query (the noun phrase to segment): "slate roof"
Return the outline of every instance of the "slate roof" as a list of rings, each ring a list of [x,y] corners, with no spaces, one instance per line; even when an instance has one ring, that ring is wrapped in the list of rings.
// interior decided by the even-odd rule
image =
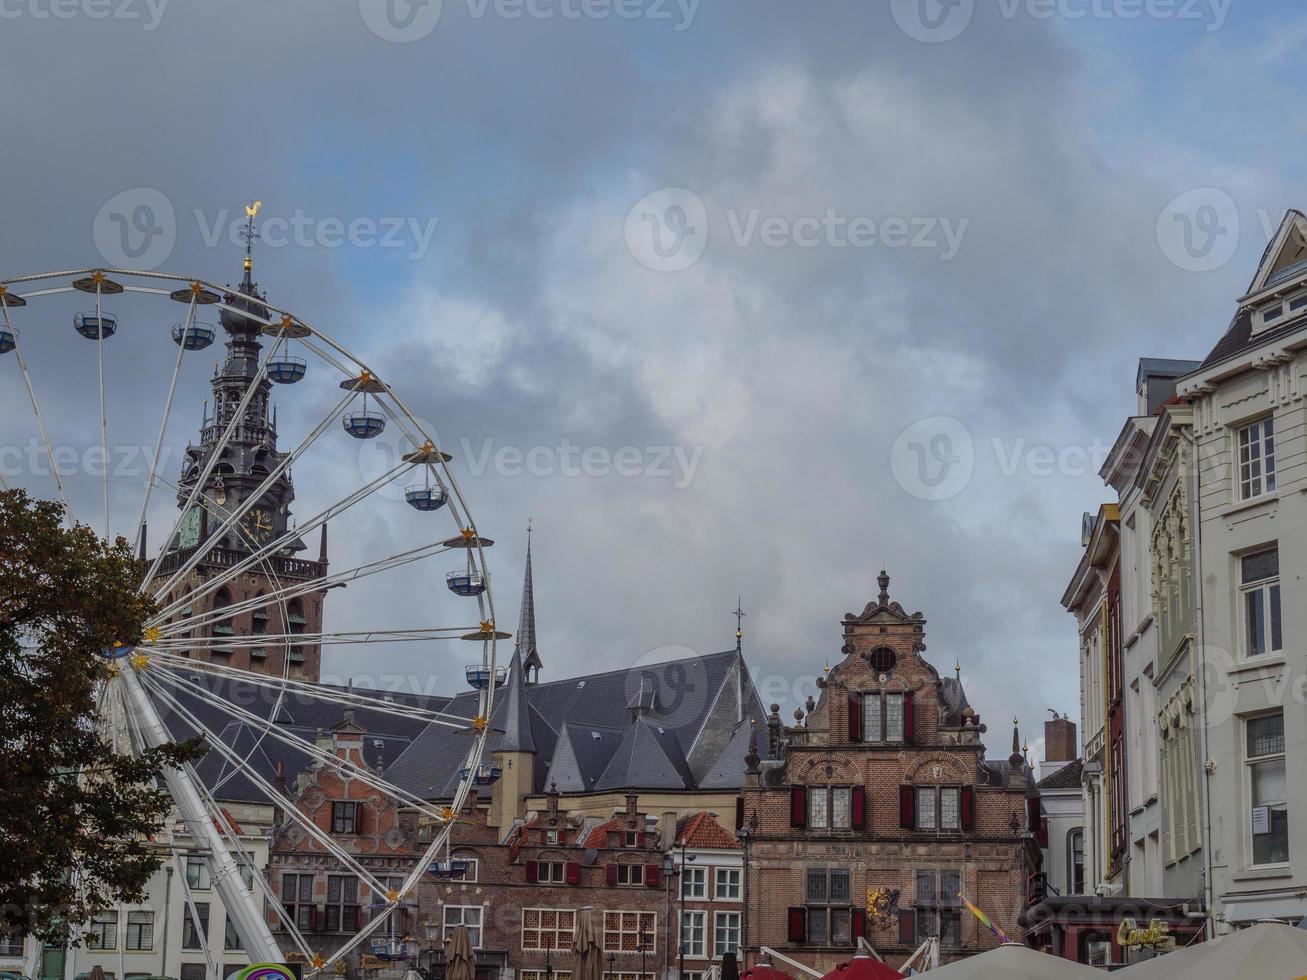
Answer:
[[[520,648],[515,648],[503,692],[497,700],[492,713],[491,728],[500,733],[497,748],[502,751],[536,752],[536,747],[532,734],[526,693],[525,674]]]
[[[1082,785],[1083,761],[1078,759],[1068,763],[1050,775],[1039,781],[1038,785],[1040,789],[1056,790],[1061,789],[1076,789]]]
[[[659,664],[646,665],[521,687],[525,711],[514,717],[520,734],[528,731],[535,750],[532,792],[543,793],[554,780],[561,791],[576,792],[613,788],[728,788],[742,786],[750,721],[765,725],[765,714],[741,655],[737,649]],[[466,736],[445,726],[430,725],[388,769],[386,777],[405,790],[428,799],[449,799],[456,787],[455,764],[466,752]],[[657,695],[647,710],[627,708],[647,678],[656,684]],[[470,717],[475,709],[475,691],[454,697],[445,710]],[[499,751],[508,727],[492,722],[486,753]],[[497,716],[512,692],[500,691],[493,714]]]
[[[345,717],[346,705],[296,691],[287,693],[278,705],[275,690],[232,678],[221,678],[198,670],[191,673],[177,671],[185,679],[199,684],[218,698],[262,719],[275,718],[278,728],[312,742],[318,733],[340,726]],[[310,757],[301,749],[266,734],[261,727],[236,717],[233,713],[192,692],[174,689],[170,691],[185,709],[269,783],[276,785],[278,765],[288,786],[310,764]],[[385,772],[427,726],[426,722],[371,709],[356,708],[354,721],[368,733],[363,737],[365,760]],[[195,763],[196,773],[218,800],[225,802],[268,802],[264,792],[215,748]],[[449,698],[355,689],[358,693],[433,710],[444,710]],[[193,737],[199,731],[170,706],[156,700],[156,706],[171,734],[179,740]],[[325,695],[335,695],[345,690],[340,686],[320,685]]]

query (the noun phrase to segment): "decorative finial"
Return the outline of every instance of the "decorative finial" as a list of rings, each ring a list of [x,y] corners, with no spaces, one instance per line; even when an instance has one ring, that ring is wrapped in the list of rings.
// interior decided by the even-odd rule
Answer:
[[[745,759],[746,765],[746,772],[751,773],[757,773],[759,769],[760,758],[758,744],[756,725],[756,720],[751,720],[751,730],[749,746]]]
[[[1019,722],[1018,718],[1014,717],[1013,721],[1014,731],[1013,729],[1012,751],[1009,757],[1009,762],[1012,768],[1016,769],[1024,765],[1026,760],[1021,748],[1021,741],[1019,731]]]
[[[260,236],[255,225],[255,219],[262,207],[262,201],[254,201],[253,203],[245,206],[247,221],[246,225],[241,231],[241,235],[246,243],[246,252],[244,260],[244,270],[247,282],[252,271],[252,242]]]
[[[878,577],[878,582],[880,590],[878,599],[881,605],[888,605],[889,599],[888,587],[890,578],[888,574],[883,568]]]
[[[955,673],[960,677],[961,666],[960,663],[960,659],[955,659]]]
[[[742,609],[742,597],[737,597],[737,608],[733,613],[737,620],[737,629],[735,634],[737,642],[737,651],[741,650],[741,643],[743,635],[742,628],[742,620],[746,614]]]

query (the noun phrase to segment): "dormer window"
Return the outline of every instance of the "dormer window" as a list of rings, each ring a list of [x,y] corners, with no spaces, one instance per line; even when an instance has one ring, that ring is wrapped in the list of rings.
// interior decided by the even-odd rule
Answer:
[[[1307,312],[1307,291],[1301,291],[1286,297],[1278,298],[1254,312],[1253,332],[1256,333],[1278,327],[1302,315]]]

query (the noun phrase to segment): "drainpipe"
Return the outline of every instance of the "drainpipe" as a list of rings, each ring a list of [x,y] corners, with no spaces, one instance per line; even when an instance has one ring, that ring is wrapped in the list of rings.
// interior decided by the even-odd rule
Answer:
[[[166,867],[165,887],[161,928],[159,976],[169,976],[167,967],[169,923],[171,904],[170,895],[174,870],[173,865],[170,860]]]
[[[1207,769],[1209,759],[1208,736],[1205,634],[1203,606],[1203,585],[1202,574],[1200,480],[1198,461],[1198,442],[1192,426],[1180,432],[1190,447],[1188,481],[1190,485],[1189,516],[1193,542],[1194,564],[1195,619],[1197,634],[1197,656],[1196,670],[1199,692],[1199,749],[1203,791],[1202,834],[1205,918],[1207,938],[1214,938],[1216,933],[1212,876],[1211,827],[1211,799],[1210,774]]]

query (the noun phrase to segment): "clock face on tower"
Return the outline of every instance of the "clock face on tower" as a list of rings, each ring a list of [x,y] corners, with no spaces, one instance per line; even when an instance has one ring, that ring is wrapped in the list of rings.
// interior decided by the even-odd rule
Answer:
[[[186,513],[181,524],[178,536],[178,546],[183,549],[191,548],[198,544],[201,526],[201,509],[193,505]]]
[[[266,543],[272,538],[274,529],[272,512],[264,508],[256,507],[250,510],[242,520],[244,529],[251,539],[260,544]]]

